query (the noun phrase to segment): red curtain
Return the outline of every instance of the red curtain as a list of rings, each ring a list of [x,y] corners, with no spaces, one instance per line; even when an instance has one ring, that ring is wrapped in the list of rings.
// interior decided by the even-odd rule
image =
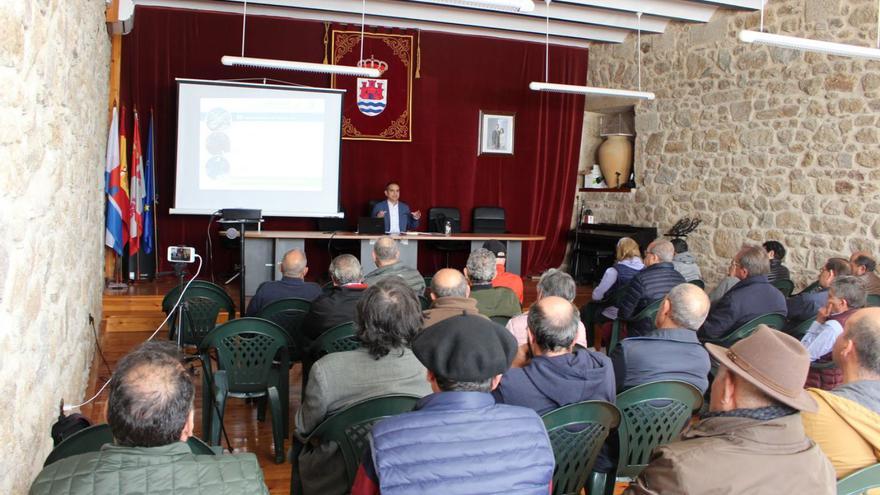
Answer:
[[[529,91],[528,82],[544,78],[544,48],[543,44],[430,32],[420,32],[420,76],[413,83],[413,142],[342,141],[341,192],[343,209],[350,220],[366,214],[367,201],[381,198],[385,182],[393,179],[400,182],[403,201],[426,214],[431,206],[452,206],[461,209],[463,231],[469,231],[474,206],[500,206],[506,209],[509,231],[547,236],[546,242],[524,244],[523,274],[537,273],[562,262],[573,203],[584,106],[583,97]],[[159,203],[157,208],[160,254],[171,244],[204,245],[208,217],[172,215],[176,148],[176,78],[219,79],[269,78],[304,85],[329,87],[329,76],[222,66],[220,56],[240,54],[242,15],[138,6],[134,31],[123,38],[121,104],[139,109],[144,136],[151,108],[156,118],[156,168]],[[324,58],[324,23],[248,15],[245,56],[321,62]],[[477,155],[479,111],[515,113],[514,156]],[[550,81],[584,85],[587,71],[587,49],[550,46]],[[271,218],[264,223],[263,230],[314,230],[314,219]],[[218,272],[230,266],[238,254],[216,252]],[[313,271],[321,271],[322,261],[309,254]]]

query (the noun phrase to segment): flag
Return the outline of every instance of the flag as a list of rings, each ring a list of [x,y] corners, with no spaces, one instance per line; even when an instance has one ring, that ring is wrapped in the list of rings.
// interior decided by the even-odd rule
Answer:
[[[115,105],[112,112],[112,118],[108,135],[105,168],[105,191],[107,198],[105,244],[114,250],[118,256],[122,254],[126,239],[123,227],[123,206],[127,200],[123,195],[121,186],[119,140],[119,121]]]
[[[153,115],[151,110],[150,117],[144,174],[143,230],[141,242],[144,252],[149,254],[153,252],[154,244],[154,213],[153,211],[155,199],[154,188],[154,138]]]
[[[141,237],[143,233],[143,221],[142,217],[145,198],[143,160],[140,141],[139,122],[137,112],[135,108],[133,122],[132,153],[132,161],[130,177],[130,188],[129,193],[130,197],[129,210],[129,256],[135,256],[139,250]]]
[[[123,200],[120,204],[122,211],[122,217],[125,233],[124,244],[128,242],[129,204],[129,183],[127,159],[126,119],[125,107],[121,108],[119,127],[119,151],[120,189],[122,190]]]

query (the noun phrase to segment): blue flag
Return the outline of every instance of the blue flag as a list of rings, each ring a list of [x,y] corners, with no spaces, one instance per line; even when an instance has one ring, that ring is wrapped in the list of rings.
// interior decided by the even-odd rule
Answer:
[[[141,246],[145,253],[152,253],[154,248],[155,241],[154,236],[154,205],[155,201],[154,166],[154,138],[153,115],[151,111],[147,143],[144,173],[144,186],[145,192],[143,210],[143,232],[141,240]]]

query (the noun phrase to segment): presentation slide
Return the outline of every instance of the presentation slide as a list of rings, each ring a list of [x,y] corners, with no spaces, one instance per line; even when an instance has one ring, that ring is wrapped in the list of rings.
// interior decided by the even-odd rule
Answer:
[[[339,216],[339,159],[342,91],[325,89],[178,79],[178,136],[175,199],[172,214],[210,214],[222,208],[250,208],[263,210],[263,216],[321,217]]]

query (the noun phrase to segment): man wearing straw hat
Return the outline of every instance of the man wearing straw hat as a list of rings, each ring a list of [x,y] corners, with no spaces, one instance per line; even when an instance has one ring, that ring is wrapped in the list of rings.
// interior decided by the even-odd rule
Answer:
[[[818,406],[803,388],[809,367],[809,355],[796,339],[761,324],[754,334],[728,348],[706,343],[707,350],[720,366],[711,388],[710,411],[682,433],[681,440],[655,449],[651,461],[625,493],[629,494],[746,493],[751,495],[784,493],[811,494],[835,494],[835,473],[831,464],[816,444],[806,437],[799,411],[815,412]]]

